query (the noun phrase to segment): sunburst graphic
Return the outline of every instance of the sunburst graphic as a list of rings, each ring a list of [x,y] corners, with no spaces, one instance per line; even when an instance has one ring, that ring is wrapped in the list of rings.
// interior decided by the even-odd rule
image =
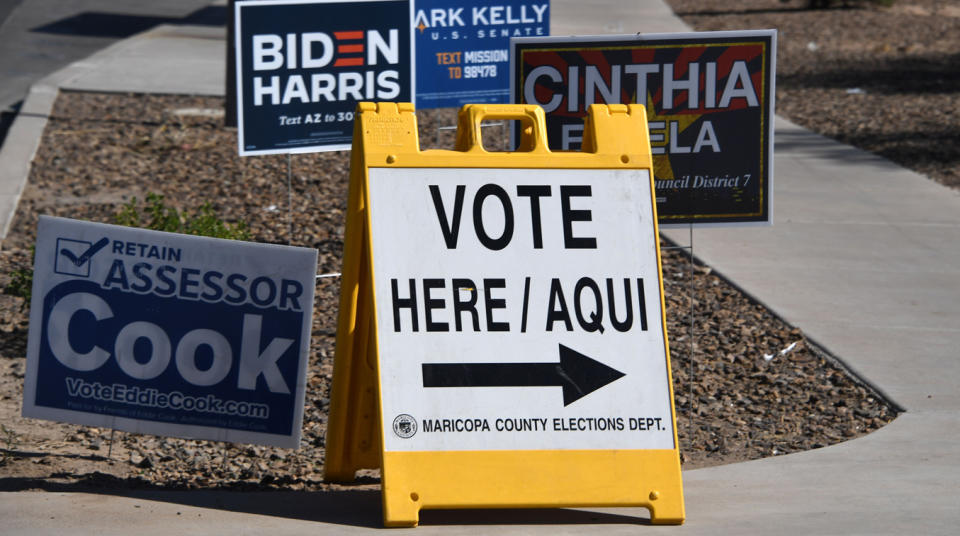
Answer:
[[[662,147],[667,151],[663,154],[653,155],[654,174],[657,179],[671,180],[675,178],[674,172],[668,151],[671,143],[670,134],[671,136],[670,122],[677,122],[677,134],[681,133],[701,118],[704,114],[678,114],[674,115],[658,114],[651,95],[648,92],[646,106],[648,117],[648,123],[663,122],[664,126],[662,130],[664,138]]]

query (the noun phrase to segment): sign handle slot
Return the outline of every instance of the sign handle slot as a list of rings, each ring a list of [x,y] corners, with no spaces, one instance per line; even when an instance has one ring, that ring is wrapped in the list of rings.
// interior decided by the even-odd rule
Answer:
[[[545,117],[541,107],[534,105],[515,105],[505,106],[488,105],[484,106],[466,106],[461,109],[458,115],[457,141],[454,150],[465,152],[476,153],[488,153],[482,143],[481,122],[486,121],[518,121],[520,125],[520,139],[516,146],[515,152],[526,153],[550,153],[547,145]]]

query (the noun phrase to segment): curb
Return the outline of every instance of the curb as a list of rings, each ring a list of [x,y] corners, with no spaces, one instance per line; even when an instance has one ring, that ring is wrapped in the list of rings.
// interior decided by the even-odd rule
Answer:
[[[5,239],[17,210],[18,204],[29,175],[34,157],[38,148],[54,102],[59,91],[56,86],[40,82],[31,87],[22,107],[11,126],[0,152],[0,240]]]

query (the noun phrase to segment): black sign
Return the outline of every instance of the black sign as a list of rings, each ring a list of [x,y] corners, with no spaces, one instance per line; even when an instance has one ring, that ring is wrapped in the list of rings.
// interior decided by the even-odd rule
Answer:
[[[512,97],[516,103],[541,104],[547,113],[548,142],[552,150],[579,150],[583,133],[583,120],[590,104],[639,103],[646,105],[654,169],[659,224],[683,224],[770,223],[772,219],[772,165],[775,51],[775,30],[759,31],[619,36],[608,38],[522,38],[513,40]]]
[[[255,1],[236,2],[235,24],[238,82],[238,139],[240,155],[345,150],[351,147],[354,114],[357,103],[363,101],[388,101],[411,102],[413,98],[413,62],[411,42],[411,8],[408,0],[360,0],[339,2],[307,0]]]

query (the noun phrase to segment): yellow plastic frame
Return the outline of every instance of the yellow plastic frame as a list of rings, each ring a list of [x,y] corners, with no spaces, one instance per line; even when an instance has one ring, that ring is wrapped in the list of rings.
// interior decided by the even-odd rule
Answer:
[[[414,107],[408,103],[359,103],[355,124],[347,214],[338,329],[324,471],[327,481],[351,481],[359,469],[381,467],[385,526],[417,526],[421,509],[459,508],[636,506],[648,508],[653,524],[681,524],[685,517],[667,336],[659,244],[657,250],[663,333],[666,354],[674,448],[665,450],[557,450],[385,452],[381,417],[380,382],[376,330],[376,299],[374,294],[369,213],[367,208],[369,167],[439,168],[648,169],[653,193],[653,170],[645,108],[640,105],[590,105],[580,152],[552,152],[547,147],[544,112],[538,105],[467,105],[460,110],[455,150],[420,150]],[[481,145],[480,123],[485,119],[521,120],[524,130],[515,152],[487,152]]]

